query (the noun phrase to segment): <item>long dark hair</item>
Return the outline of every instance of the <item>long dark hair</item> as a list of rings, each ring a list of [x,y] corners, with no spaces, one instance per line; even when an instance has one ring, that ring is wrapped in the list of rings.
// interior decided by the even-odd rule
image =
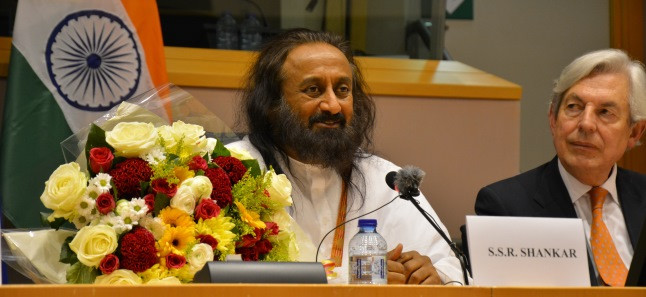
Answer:
[[[273,125],[270,114],[279,106],[282,99],[281,87],[285,78],[282,70],[284,62],[291,50],[301,45],[311,43],[325,43],[335,47],[343,53],[349,62],[353,72],[353,125],[363,136],[361,150],[357,150],[356,158],[360,158],[370,155],[372,150],[372,134],[375,118],[375,108],[373,100],[367,93],[367,87],[359,68],[356,63],[349,43],[340,36],[325,32],[319,32],[306,29],[292,29],[281,34],[266,43],[259,54],[256,62],[249,71],[242,97],[242,114],[248,129],[250,142],[258,149],[264,160],[267,167],[272,166],[277,173],[285,173],[278,163],[277,152],[289,168],[289,162],[282,143],[278,143],[272,134]],[[348,168],[339,173],[346,184],[355,185],[351,180],[352,172],[357,169],[356,161]]]

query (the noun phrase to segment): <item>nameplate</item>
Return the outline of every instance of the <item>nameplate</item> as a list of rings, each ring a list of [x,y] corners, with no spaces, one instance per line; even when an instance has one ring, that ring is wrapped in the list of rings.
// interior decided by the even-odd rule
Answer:
[[[473,275],[474,284],[484,286],[590,286],[586,242],[583,225],[581,219],[480,216],[467,216],[466,221],[469,253]]]

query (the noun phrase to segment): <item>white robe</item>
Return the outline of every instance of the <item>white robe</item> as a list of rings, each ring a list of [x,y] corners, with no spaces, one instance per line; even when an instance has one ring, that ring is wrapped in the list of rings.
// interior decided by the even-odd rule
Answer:
[[[414,250],[430,258],[443,283],[454,281],[463,282],[462,272],[459,261],[448,245],[411,203],[402,199],[398,199],[380,210],[361,218],[378,219],[377,232],[386,239],[389,251],[399,243],[403,244],[404,252]],[[293,187],[292,196],[294,204],[288,211],[310,239],[316,249],[325,234],[336,226],[342,184],[340,176],[333,169],[325,169],[318,166],[305,164],[290,158],[291,171],[285,172]],[[371,211],[385,204],[397,196],[397,192],[389,188],[385,181],[386,174],[391,171],[398,171],[399,167],[388,161],[376,156],[360,160],[358,165],[365,178],[365,188],[358,182],[366,199],[361,207],[361,197],[355,188],[348,193],[348,209],[346,221]],[[357,219],[345,224],[345,231],[342,266],[335,269],[339,278],[329,283],[347,283],[348,275],[348,242],[358,232]],[[330,257],[334,232],[331,232],[324,240],[318,252],[318,259],[310,254],[310,261],[321,261]],[[260,154],[246,138],[227,146],[246,150],[264,167],[264,162]],[[430,214],[450,238],[448,231],[423,195],[417,197],[422,208]],[[356,182],[358,175],[354,171],[352,179]],[[281,164],[282,168],[287,171],[286,167]]]

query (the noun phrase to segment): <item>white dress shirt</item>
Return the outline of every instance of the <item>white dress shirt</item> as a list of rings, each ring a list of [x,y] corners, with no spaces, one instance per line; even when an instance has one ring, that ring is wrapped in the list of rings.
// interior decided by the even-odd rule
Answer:
[[[429,256],[443,283],[457,281],[463,283],[460,263],[447,244],[410,202],[397,198],[393,203],[363,218],[378,219],[377,230],[387,241],[389,251],[402,242],[404,251],[417,250],[420,254]],[[340,176],[332,169],[306,164],[290,159],[291,172],[285,172],[292,185],[293,206],[288,211],[308,236],[316,248],[327,232],[336,226],[342,183]],[[360,189],[348,191],[348,209],[346,221],[371,211],[385,204],[397,196],[397,193],[388,187],[385,182],[385,175],[389,172],[401,169],[394,164],[376,156],[359,160],[358,166],[365,178],[365,187],[360,183]],[[345,224],[345,230],[342,266],[335,269],[340,278],[333,282],[347,283],[348,275],[348,242],[358,231],[357,220]],[[244,140],[227,145],[247,150],[264,168],[264,162],[260,154],[246,138]],[[324,239],[319,252],[318,261],[330,258],[334,231]],[[424,196],[420,195],[418,199],[422,208],[431,214],[448,236],[448,232]],[[359,179],[356,171],[352,177],[355,182]],[[363,204],[359,193],[363,193],[365,197]],[[316,261],[315,257],[311,254],[310,261]]]
[[[603,213],[602,218],[607,227],[619,254],[625,265],[629,268],[633,255],[633,250],[628,233],[624,217],[620,205],[616,185],[617,165],[615,164],[609,177],[601,187],[608,191],[603,207]],[[588,192],[592,187],[582,183],[565,170],[559,159],[558,164],[560,174],[568,191],[569,195],[572,200],[577,216],[583,220],[585,233],[589,242],[590,234],[592,218],[592,211],[590,199]]]

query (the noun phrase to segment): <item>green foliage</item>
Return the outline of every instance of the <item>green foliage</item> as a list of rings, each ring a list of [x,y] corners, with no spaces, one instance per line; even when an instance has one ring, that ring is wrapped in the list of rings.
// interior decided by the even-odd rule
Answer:
[[[57,218],[53,221],[51,223],[48,219],[49,215],[52,213],[48,213],[40,212],[40,216],[41,224],[44,227],[49,227],[58,230],[61,226],[67,222],[64,218]]]
[[[78,260],[77,256],[74,251],[73,252],[69,246],[69,245],[74,238],[75,234],[66,238],[61,247],[61,253],[60,251],[59,261],[63,263],[70,264],[74,264],[78,262]]]
[[[166,195],[162,193],[158,193],[155,197],[154,210],[153,209],[154,216],[158,216],[160,211],[164,208],[170,205],[170,198]]]
[[[214,149],[211,155],[214,160],[217,157],[223,156],[227,157],[231,156],[231,155],[230,151],[226,148],[222,142],[218,140]]]
[[[90,267],[84,265],[80,262],[77,262],[71,266],[67,271],[66,276],[67,282],[73,284],[92,284],[96,278],[99,274],[99,272],[96,268]]]
[[[255,159],[251,159],[247,160],[240,160],[243,164],[248,170],[250,175],[254,177],[258,177],[262,174],[258,161]]]

